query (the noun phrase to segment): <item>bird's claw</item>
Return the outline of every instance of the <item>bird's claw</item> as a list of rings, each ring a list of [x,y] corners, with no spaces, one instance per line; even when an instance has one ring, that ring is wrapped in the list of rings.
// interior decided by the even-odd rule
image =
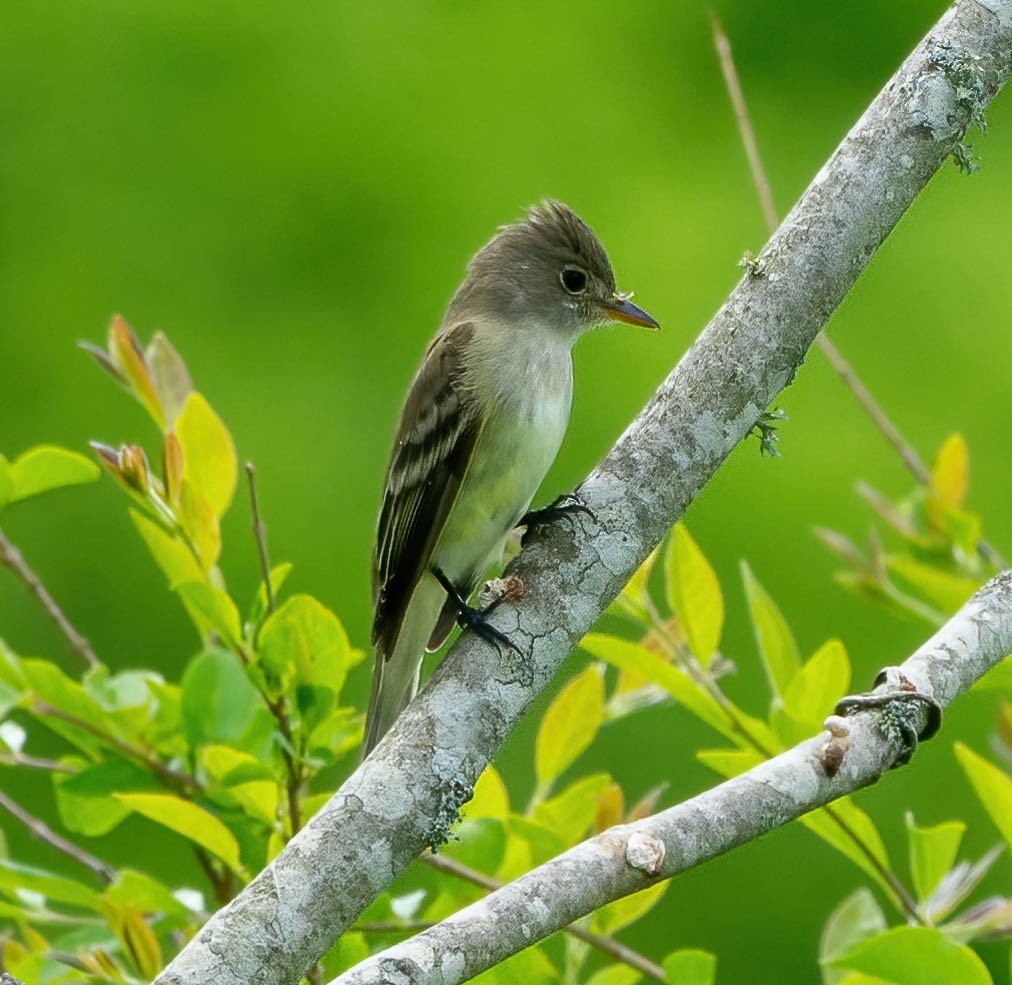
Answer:
[[[574,514],[581,513],[586,515],[596,523],[597,519],[595,514],[579,496],[574,493],[567,493],[561,495],[546,507],[528,512],[518,521],[517,526],[522,526],[527,528],[521,540],[522,545],[536,528],[565,517],[572,522]]]
[[[894,668],[886,668],[876,677],[875,686],[876,690],[868,693],[844,697],[836,705],[835,714],[845,717],[864,711],[883,708],[887,726],[895,728],[901,737],[902,749],[895,765],[905,765],[911,758],[919,742],[926,741],[935,735],[941,726],[942,706],[932,697],[918,690],[912,682]],[[927,722],[919,730],[915,727],[912,713],[918,705],[928,710]],[[888,689],[878,691],[881,686]]]
[[[524,653],[503,632],[490,625],[487,620],[488,615],[504,600],[505,596],[493,600],[484,610],[470,606],[450,580],[440,568],[434,568],[432,573],[443,588],[458,607],[457,623],[462,629],[474,631],[481,639],[495,646],[501,655],[501,647],[506,646],[522,657]]]

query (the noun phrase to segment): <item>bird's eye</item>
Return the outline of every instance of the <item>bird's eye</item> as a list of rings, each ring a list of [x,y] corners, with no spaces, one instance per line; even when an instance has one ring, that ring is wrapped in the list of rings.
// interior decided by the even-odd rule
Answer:
[[[586,290],[588,281],[586,272],[576,267],[566,267],[561,271],[560,278],[563,286],[568,293],[575,295],[581,294]]]

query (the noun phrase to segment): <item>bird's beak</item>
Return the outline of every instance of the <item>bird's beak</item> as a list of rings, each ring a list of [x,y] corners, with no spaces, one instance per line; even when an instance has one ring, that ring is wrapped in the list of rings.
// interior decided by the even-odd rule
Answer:
[[[648,314],[630,301],[628,297],[617,293],[612,299],[601,304],[603,312],[609,320],[618,321],[655,330],[660,328],[660,324]]]

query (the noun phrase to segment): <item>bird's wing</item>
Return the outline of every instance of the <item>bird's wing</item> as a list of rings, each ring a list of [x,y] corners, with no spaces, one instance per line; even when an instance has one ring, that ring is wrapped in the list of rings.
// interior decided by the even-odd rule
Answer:
[[[415,379],[404,408],[392,458],[387,473],[377,533],[373,572],[375,612],[372,635],[379,659],[388,659],[393,650],[407,606],[420,577],[425,573],[471,461],[481,427],[475,402],[462,388],[460,354],[475,330],[466,322],[440,334],[433,342]]]

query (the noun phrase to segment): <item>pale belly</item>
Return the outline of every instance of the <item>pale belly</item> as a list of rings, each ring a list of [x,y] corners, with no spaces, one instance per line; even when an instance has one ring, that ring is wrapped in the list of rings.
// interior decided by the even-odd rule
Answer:
[[[516,404],[503,407],[485,427],[468,476],[463,485],[449,522],[435,552],[435,561],[448,577],[463,588],[500,559],[505,539],[525,512],[557,454],[567,426],[570,406],[569,390],[553,399],[533,386],[532,391]]]

